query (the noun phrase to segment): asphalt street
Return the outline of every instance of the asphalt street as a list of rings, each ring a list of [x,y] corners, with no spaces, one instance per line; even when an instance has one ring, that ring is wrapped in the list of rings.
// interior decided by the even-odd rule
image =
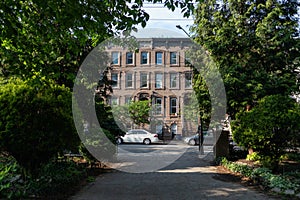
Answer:
[[[118,158],[122,164],[113,166],[117,169],[101,174],[94,182],[88,185],[71,198],[73,200],[118,200],[122,199],[131,200],[160,200],[207,199],[221,200],[225,199],[234,200],[238,199],[251,200],[260,200],[273,199],[264,194],[235,182],[225,181],[218,178],[219,176],[216,166],[212,165],[213,157],[212,146],[204,146],[204,155],[200,155],[197,146],[191,147],[185,144],[179,142],[173,144],[165,145],[161,144],[153,145],[142,145],[132,144],[119,146]],[[172,157],[174,155],[172,159],[162,160],[168,156]],[[160,163],[160,165],[151,164],[156,161]],[[150,164],[150,168],[144,165]],[[147,158],[142,160],[140,157]],[[140,161],[145,162],[141,164]],[[156,158],[160,157],[163,159]]]

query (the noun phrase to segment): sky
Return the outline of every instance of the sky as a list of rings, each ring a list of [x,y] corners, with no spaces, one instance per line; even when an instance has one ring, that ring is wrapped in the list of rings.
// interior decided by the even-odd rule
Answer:
[[[145,11],[150,15],[150,19],[147,23],[146,28],[144,31],[141,27],[138,27],[139,33],[137,36],[141,36],[140,35],[148,37],[154,36],[155,37],[187,37],[187,35],[181,30],[177,28],[176,29],[176,25],[180,25],[183,28],[188,32],[189,32],[189,27],[193,24],[193,20],[192,17],[188,18],[184,18],[182,13],[180,9],[177,9],[173,12],[167,8],[163,7],[163,4],[148,4],[144,5],[144,7]]]

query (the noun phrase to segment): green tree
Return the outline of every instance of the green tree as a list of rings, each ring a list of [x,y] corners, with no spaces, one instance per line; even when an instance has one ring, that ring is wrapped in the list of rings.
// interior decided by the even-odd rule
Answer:
[[[9,152],[27,172],[35,172],[42,164],[47,162],[51,159],[56,157],[65,150],[73,150],[78,148],[80,142],[73,123],[72,118],[71,93],[69,89],[63,86],[59,86],[52,81],[48,81],[45,79],[31,79],[31,81],[23,81],[19,79],[12,78],[8,80],[1,80],[0,89],[0,150]]]
[[[0,54],[1,58],[0,67],[0,76],[8,80],[8,83],[1,82],[1,126],[1,148],[8,150],[14,155],[21,164],[27,168],[36,168],[43,162],[45,162],[62,148],[66,148],[71,141],[76,138],[70,111],[71,96],[65,87],[72,88],[79,67],[87,55],[97,44],[114,35],[121,35],[124,30],[133,30],[138,23],[145,26],[149,16],[142,8],[144,1],[136,0],[123,0],[84,1],[72,0],[65,1],[57,0],[52,1],[32,0],[26,1],[4,0],[0,2],[0,24],[1,30],[0,39],[1,43]],[[106,122],[111,119],[109,112],[101,102],[96,102],[98,112],[97,117],[101,119],[108,119],[101,124],[106,128],[105,133],[109,130],[114,133],[112,125]],[[183,9],[194,5],[180,3],[174,3]],[[107,82],[101,94],[106,94],[105,90],[110,88]],[[171,6],[173,1],[165,0],[166,5]],[[25,81],[19,80],[15,81],[8,78],[17,77]],[[62,99],[55,90],[61,91]],[[152,0],[154,4],[160,0]],[[47,141],[46,135],[52,139]],[[44,80],[54,80],[48,82]],[[26,118],[22,118],[25,114]]]
[[[97,99],[96,103],[95,104],[95,108],[98,121],[101,127],[102,128],[106,130],[110,134],[106,134],[106,135],[110,140],[111,142],[115,142],[115,136],[122,135],[124,134],[123,130],[125,130],[121,125],[121,128],[115,119],[118,116],[114,116],[117,114],[114,111],[114,106],[112,107],[106,104],[104,101]]]
[[[130,103],[128,108],[129,112],[129,115],[133,121],[133,123],[139,126],[145,127],[144,126],[145,124],[149,124],[150,123],[149,119],[150,115],[150,102],[145,100],[144,101],[140,101],[132,102]]]
[[[115,120],[117,124],[120,129],[126,131],[127,129],[127,127],[131,127],[133,125],[133,121],[130,116],[129,109],[129,104],[124,104],[126,105],[121,105],[113,106],[112,108],[112,112]]]
[[[269,167],[274,167],[278,166],[279,158],[285,153],[286,149],[296,148],[299,147],[300,135],[300,126],[299,122],[300,116],[300,105],[295,102],[294,100],[287,96],[277,95],[266,96],[266,97],[259,101],[258,105],[256,106],[248,112],[242,112],[237,115],[237,119],[233,124],[233,136],[235,141],[240,145],[246,148],[251,148],[262,156],[262,161],[268,161],[263,163]]]
[[[297,59],[299,56],[299,43],[300,45],[297,13],[299,6],[299,2],[295,0],[289,1],[266,0],[262,1],[253,0],[249,1],[243,0],[239,1],[229,0],[218,1],[214,0],[210,0],[199,4],[195,14],[195,25],[193,29],[196,42],[204,46],[208,51],[222,74],[227,94],[228,104],[228,112],[233,115],[239,111],[245,109],[246,105],[253,106],[257,101],[265,96],[276,94],[289,94],[297,90],[295,70],[299,65]]]
[[[161,0],[101,0],[89,1],[69,0],[65,1],[57,0],[52,1],[32,0],[24,1],[4,0],[0,2],[0,24],[1,30],[0,39],[1,43],[0,54],[1,58],[0,69],[0,75],[7,76],[16,75],[23,78],[31,77],[35,72],[39,72],[42,76],[46,76],[60,83],[72,88],[73,82],[80,65],[86,56],[95,46],[111,36],[119,35],[126,31],[134,30],[139,23],[144,27],[150,17],[142,7],[144,2],[161,3]],[[178,7],[184,10],[187,17],[191,12],[191,8],[195,7],[188,0],[182,1],[164,0],[166,6],[173,10]]]
[[[49,2],[38,0],[21,1],[7,0],[3,0],[0,4],[0,20],[1,34],[0,38],[1,44],[0,54],[1,58],[1,71],[3,76],[17,75],[23,78],[32,76],[35,72],[39,72],[43,76],[56,80],[60,84],[64,84],[71,87],[79,67],[82,61],[95,45],[109,37],[120,33],[125,30],[131,30],[136,25],[141,23],[144,27],[150,16],[142,9],[143,1],[136,1],[132,4],[127,4],[132,1],[109,0],[99,1],[81,1],[73,0],[63,1],[57,0]]]

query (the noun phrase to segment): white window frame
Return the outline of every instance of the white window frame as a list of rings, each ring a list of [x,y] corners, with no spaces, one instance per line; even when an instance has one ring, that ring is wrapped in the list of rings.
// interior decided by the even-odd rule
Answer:
[[[155,64],[158,65],[163,65],[163,52],[159,51],[157,52],[155,52]],[[161,55],[160,59],[159,57],[158,59],[158,55]],[[158,62],[159,60],[160,62],[161,63]]]
[[[148,65],[149,63],[149,52],[147,51],[142,51],[140,57],[141,60],[140,61],[141,65]],[[147,59],[145,64],[143,61],[143,54],[147,53],[145,54],[147,54]]]
[[[153,114],[157,115],[161,115],[163,113],[162,110],[163,112],[162,107],[162,98],[160,97],[155,97],[155,106],[154,104],[155,108],[155,113]],[[158,103],[159,101],[160,99],[160,103]]]
[[[170,53],[170,65],[178,65],[178,59],[179,55],[178,57],[178,52],[172,51]],[[172,55],[173,55],[177,56],[175,58],[175,63],[172,63],[173,60]]]
[[[164,77],[164,73],[160,72],[156,72],[158,73],[155,73],[155,88],[158,89],[163,89],[163,83]],[[159,79],[158,75],[161,75],[161,79],[159,81],[158,77]],[[161,87],[158,87],[159,86]]]
[[[128,88],[133,88],[134,86],[134,80],[133,73],[126,73],[125,78],[125,87]],[[128,83],[131,81],[131,85],[130,87]],[[131,76],[131,80],[130,79],[129,81],[129,76]]]
[[[149,88],[149,77],[148,73],[142,72],[140,74],[140,88]],[[142,78],[143,75],[146,75],[147,82],[146,80],[147,83],[146,86],[143,86],[142,81],[143,81]]]
[[[175,89],[177,89],[179,86],[179,77],[178,73],[172,72],[168,75],[170,75],[170,88]],[[173,83],[174,80],[172,78],[173,75],[175,75],[175,86],[173,85],[174,81]]]
[[[120,53],[116,51],[114,51],[111,53],[112,65],[119,65],[120,63]],[[116,54],[117,57],[115,57]],[[114,61],[117,60],[117,62]]]
[[[134,53],[132,52],[126,52],[126,65],[133,65],[134,63]],[[128,61],[128,55],[131,54],[132,56],[131,60],[132,58],[132,62],[130,64]]]
[[[111,87],[115,88],[118,88],[119,86],[119,74],[117,73],[111,73],[111,81],[116,81],[116,83],[111,85],[113,86]],[[114,75],[116,75],[115,78],[116,76],[116,80],[114,80]]]

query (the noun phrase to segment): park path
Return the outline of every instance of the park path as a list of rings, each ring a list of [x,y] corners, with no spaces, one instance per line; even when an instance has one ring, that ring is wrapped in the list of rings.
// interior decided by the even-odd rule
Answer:
[[[212,155],[210,154],[203,158],[198,155],[197,148],[189,149],[186,153],[185,153],[175,162],[168,166],[155,172],[145,173],[128,173],[115,170],[108,173],[104,173],[97,177],[96,181],[88,185],[71,198],[73,200],[154,200],[188,200],[199,199],[204,200],[208,199],[221,200],[225,199],[232,200],[236,200],[240,199],[247,200],[261,200],[274,199],[271,197],[235,182],[226,181],[222,181],[221,174],[218,174],[216,166],[211,165]]]

